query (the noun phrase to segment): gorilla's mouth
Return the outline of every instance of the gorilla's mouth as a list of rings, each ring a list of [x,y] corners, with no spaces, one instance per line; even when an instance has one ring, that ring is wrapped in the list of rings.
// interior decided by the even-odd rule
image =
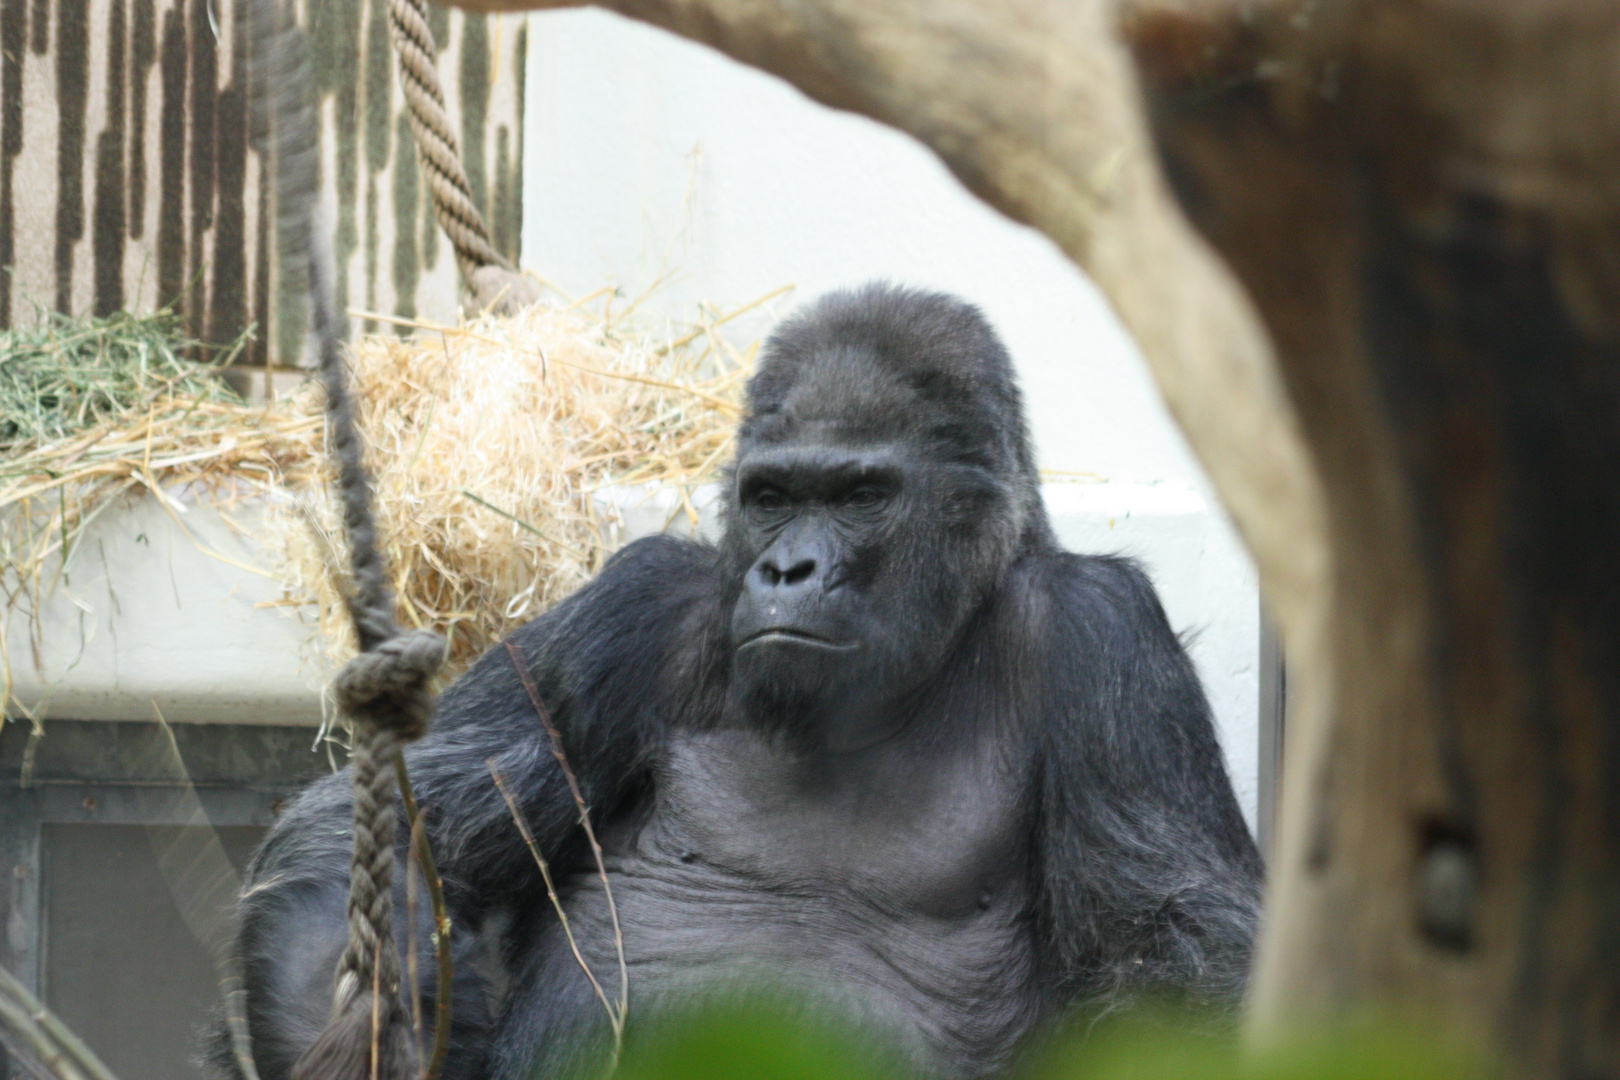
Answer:
[[[847,651],[857,648],[856,642],[839,642],[811,632],[791,627],[772,627],[755,632],[742,641],[737,647],[739,651],[756,645],[767,644],[795,644],[835,651]]]

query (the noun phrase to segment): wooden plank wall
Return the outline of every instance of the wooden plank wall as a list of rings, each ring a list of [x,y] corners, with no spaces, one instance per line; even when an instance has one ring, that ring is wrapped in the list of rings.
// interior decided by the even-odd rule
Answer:
[[[259,157],[250,147],[243,36],[246,0],[0,0],[0,327],[29,324],[51,310],[81,314],[175,306],[195,337],[229,341],[251,322],[259,329],[249,362],[291,362],[302,346],[301,303],[280,303],[274,289]],[[435,224],[418,167],[391,52],[385,0],[302,0],[299,17],[311,31],[320,96],[324,199],[350,308],[406,316],[453,318],[460,290],[453,253]],[[431,21],[440,52],[439,69],[473,188],[501,249],[516,259],[521,225],[523,88],[527,33],[522,17],[469,15],[434,6]]]

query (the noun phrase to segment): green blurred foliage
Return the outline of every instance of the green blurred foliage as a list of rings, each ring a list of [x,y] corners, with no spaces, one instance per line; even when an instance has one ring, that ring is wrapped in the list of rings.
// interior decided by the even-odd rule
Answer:
[[[674,1016],[636,1031],[633,1024],[615,1080],[856,1080],[891,1080],[897,1073],[886,1066],[881,1048],[841,1027],[812,1019],[776,998],[752,1003],[736,1003]]]
[[[1450,1052],[1418,1033],[1389,1024],[1361,1024],[1313,1034],[1264,1053],[1242,1053],[1234,1037],[1210,1035],[1196,1022],[1180,1022],[1172,1015],[1159,1013],[1100,1024],[1054,1037],[1012,1072],[1012,1080],[1482,1080],[1490,1072],[1464,1053]],[[704,1010],[654,1025],[629,1041],[614,1080],[893,1080],[905,1074],[872,1043],[845,1030],[805,1018],[803,1011],[759,1002]]]

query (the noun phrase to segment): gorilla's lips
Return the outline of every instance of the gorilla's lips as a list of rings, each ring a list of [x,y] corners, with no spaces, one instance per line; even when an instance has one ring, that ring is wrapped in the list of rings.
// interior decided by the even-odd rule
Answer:
[[[818,634],[795,627],[767,627],[751,634],[737,645],[739,651],[755,645],[768,644],[795,644],[835,651],[847,651],[857,648],[857,642],[839,642]]]

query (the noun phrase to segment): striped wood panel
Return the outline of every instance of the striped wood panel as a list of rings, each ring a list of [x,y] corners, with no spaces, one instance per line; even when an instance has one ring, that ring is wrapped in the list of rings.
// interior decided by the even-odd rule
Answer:
[[[276,297],[258,154],[250,148],[242,26],[246,0],[0,0],[0,326],[25,325],[47,309],[82,314],[175,305],[195,337],[227,342],[251,322],[261,329],[249,360],[295,358],[302,344],[302,303]],[[385,0],[301,0],[300,17],[312,34],[320,96],[324,199],[351,308],[441,319],[454,315],[459,288],[453,253],[435,224],[415,157],[389,40]],[[516,258],[521,224],[521,141],[526,30],[523,18],[474,15],[433,7],[433,30],[441,50],[439,68],[474,192],[501,249]]]

